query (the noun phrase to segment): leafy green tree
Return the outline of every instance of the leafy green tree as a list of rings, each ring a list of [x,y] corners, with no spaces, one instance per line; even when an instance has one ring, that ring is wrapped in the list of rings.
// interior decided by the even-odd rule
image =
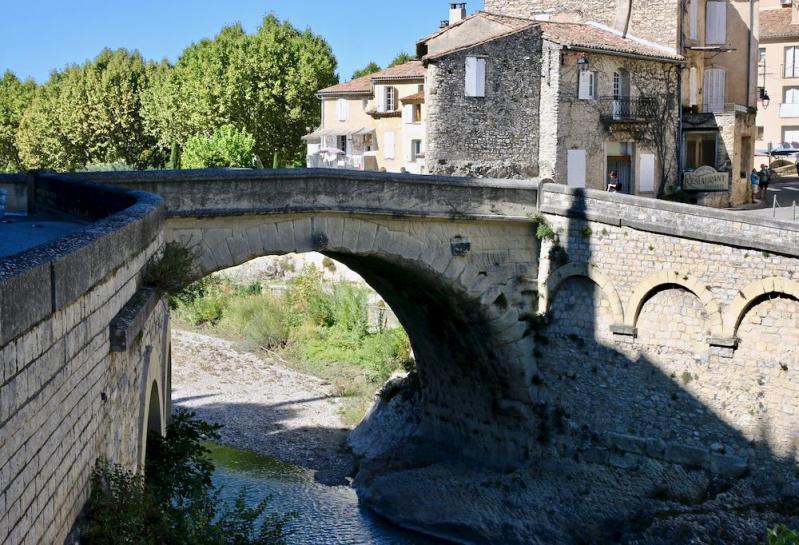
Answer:
[[[366,66],[354,72],[351,79],[355,79],[375,73],[383,69],[373,61],[370,61]]]
[[[152,71],[138,52],[119,49],[114,51],[106,49],[94,60],[53,73],[47,83],[38,89],[20,123],[17,140],[21,163],[27,168],[49,168],[59,170],[75,170],[91,164],[123,163],[138,168],[163,165],[167,148],[159,148],[156,141],[145,129],[141,113],[141,94],[148,85],[148,73]]]
[[[224,125],[231,125],[252,135],[255,140],[254,151],[263,162],[278,153],[284,163],[291,164],[304,156],[302,137],[308,127],[318,123],[320,104],[315,94],[318,90],[336,83],[336,61],[327,41],[308,30],[301,31],[269,14],[255,34],[248,35],[239,24],[226,27],[213,39],[203,40],[188,47],[171,70],[161,69],[144,98],[144,108],[147,127],[158,139],[161,146],[168,147],[173,142],[185,142],[195,134],[208,135]]]
[[[22,167],[17,146],[17,134],[23,114],[32,101],[37,86],[32,80],[20,81],[11,71],[6,71],[0,80],[0,171],[16,171]]]
[[[215,168],[224,167],[234,167],[251,168],[253,164],[253,150],[255,143],[254,137],[245,131],[241,131],[230,125],[225,125],[215,131],[213,135],[209,137],[198,135],[192,137],[186,142],[181,160],[182,168],[187,169]]]
[[[404,64],[416,58],[405,52],[400,52],[391,62],[388,67],[392,67]]]

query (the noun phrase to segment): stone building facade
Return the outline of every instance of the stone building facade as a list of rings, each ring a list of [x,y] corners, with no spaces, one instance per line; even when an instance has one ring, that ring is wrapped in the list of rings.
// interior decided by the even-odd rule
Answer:
[[[680,77],[679,100],[682,110],[677,124],[683,129],[678,152],[680,170],[684,175],[706,165],[729,175],[729,191],[713,195],[699,191],[696,196],[699,202],[723,206],[745,202],[749,197],[748,173],[753,165],[752,157],[756,138],[755,117],[758,107],[756,88],[758,44],[758,1],[737,0],[556,0],[485,0],[485,11],[502,15],[560,22],[598,23],[628,37],[664,47],[685,59]]]
[[[617,171],[625,193],[654,194],[663,183],[674,186],[677,178],[678,65],[682,59],[659,46],[626,39],[606,28],[585,24],[549,22],[479,13],[420,41],[418,51],[428,66],[427,85],[429,168],[435,173],[504,177],[524,177],[536,174],[578,187],[605,189],[610,171]],[[480,59],[483,64],[481,96],[469,96],[469,59]],[[653,114],[662,109],[660,119]]]

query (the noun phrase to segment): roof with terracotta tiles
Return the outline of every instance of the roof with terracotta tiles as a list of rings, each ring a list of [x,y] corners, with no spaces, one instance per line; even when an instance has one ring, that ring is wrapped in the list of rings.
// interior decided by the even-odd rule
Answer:
[[[383,70],[320,90],[317,94],[324,95],[370,94],[371,94],[373,82],[387,80],[423,79],[425,75],[425,68],[422,62],[417,60],[413,60],[406,63]]]
[[[786,38],[799,38],[799,25],[792,24],[792,9],[786,8],[765,9],[760,12],[760,41],[773,40],[778,40]]]
[[[425,96],[424,91],[420,91],[416,93],[408,96],[400,98],[400,101],[404,103],[413,103],[424,102]]]
[[[424,61],[436,58],[512,35],[534,27],[539,28],[547,40],[572,48],[616,54],[633,55],[671,61],[680,61],[684,58],[669,50],[631,36],[625,37],[613,30],[591,23],[572,23],[543,21],[499,15],[487,12],[478,12],[458,24],[462,24],[471,18],[480,17],[494,21],[506,27],[507,31],[476,38],[475,42],[460,46],[454,49],[426,56]],[[423,39],[420,43],[442,34],[456,25],[441,30],[433,36]]]

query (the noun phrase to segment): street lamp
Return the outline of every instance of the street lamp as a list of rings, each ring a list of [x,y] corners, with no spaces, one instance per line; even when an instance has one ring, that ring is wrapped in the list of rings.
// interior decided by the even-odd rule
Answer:
[[[587,55],[584,53],[579,53],[578,55],[577,64],[580,71],[589,71],[589,61]]]
[[[759,98],[762,104],[764,109],[767,109],[770,103],[770,98],[767,91],[764,86],[759,89]]]

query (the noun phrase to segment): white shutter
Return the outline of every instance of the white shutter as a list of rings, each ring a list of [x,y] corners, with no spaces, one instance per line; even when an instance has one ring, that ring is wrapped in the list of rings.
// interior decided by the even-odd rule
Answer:
[[[348,107],[349,105],[347,100],[343,99],[337,99],[337,107],[338,121],[342,122],[347,121],[348,117]]]
[[[465,66],[465,96],[470,97],[476,96],[477,86],[476,76],[477,76],[477,57],[466,57]]]
[[[655,154],[641,154],[640,159],[640,192],[643,193],[654,192],[655,182]]]
[[[412,143],[411,139],[407,138],[404,142],[404,158],[405,162],[412,162],[413,160]]]
[[[577,188],[586,188],[586,150],[569,150],[567,158],[567,182],[570,187]]]
[[[787,47],[785,55],[785,78],[794,77],[796,74],[795,68],[796,62],[796,47]]]
[[[718,113],[723,112],[726,98],[726,71],[719,68],[711,68],[705,70],[704,81],[704,106],[706,112]]]
[[[706,44],[726,44],[726,22],[727,4],[726,0],[708,0],[706,9],[707,13]]]
[[[689,75],[689,105],[693,106],[697,105],[698,97],[697,67],[691,67]]]
[[[395,155],[395,134],[392,132],[385,132],[384,134],[383,159],[394,159]]]
[[[698,8],[699,0],[689,0],[690,4],[689,6],[690,32],[690,39],[695,40],[698,38]]]
[[[786,90],[784,103],[789,104],[799,104],[799,88],[790,88]]]
[[[476,94],[473,96],[480,97],[485,97],[486,79],[486,58],[477,58],[476,69]]]
[[[377,110],[380,114],[386,112],[386,94],[384,86],[375,86],[374,92],[377,100]]]
[[[402,114],[403,124],[413,124],[413,106],[414,105],[410,104],[403,105]]]
[[[582,100],[588,100],[592,98],[592,84],[593,74],[588,71],[580,71],[578,81],[578,98]]]

